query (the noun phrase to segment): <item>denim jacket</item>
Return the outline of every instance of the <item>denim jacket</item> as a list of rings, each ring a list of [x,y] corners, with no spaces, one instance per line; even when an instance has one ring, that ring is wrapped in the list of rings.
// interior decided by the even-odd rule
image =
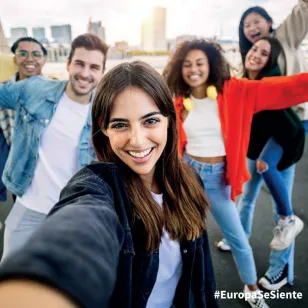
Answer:
[[[114,164],[102,163],[97,163],[82,169],[72,178],[61,193],[60,200],[51,211],[45,222],[41,225],[28,243],[22,249],[3,262],[0,268],[0,281],[12,278],[28,278],[52,286],[71,299],[80,307],[97,308],[111,307],[118,308],[144,308],[150,295],[156,280],[159,262],[159,251],[149,254],[145,249],[146,239],[144,226],[138,218],[132,224],[132,209],[119,170]],[[215,282],[207,234],[205,233],[194,241],[184,241],[180,243],[183,263],[183,272],[177,287],[172,307],[178,308],[205,307],[217,307],[217,303],[214,298]]]
[[[16,195],[22,196],[30,185],[33,178],[37,163],[38,157],[38,152],[41,135],[50,122],[54,114],[60,99],[65,91],[67,81],[50,80],[45,77],[38,76],[28,78],[20,82],[3,84],[0,85],[0,107],[16,110],[14,131],[9,156],[5,168],[2,179],[6,187]],[[91,108],[89,108],[89,113],[87,121],[82,131],[79,144],[78,155],[78,170],[91,162],[95,156],[91,141]],[[91,105],[93,100],[94,95],[92,95]]]

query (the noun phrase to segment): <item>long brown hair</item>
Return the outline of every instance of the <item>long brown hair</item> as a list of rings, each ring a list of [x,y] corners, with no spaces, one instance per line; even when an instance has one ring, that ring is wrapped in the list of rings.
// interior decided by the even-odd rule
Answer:
[[[205,227],[206,212],[208,205],[202,185],[198,180],[196,175],[189,166],[180,159],[178,152],[178,138],[176,114],[170,91],[159,73],[145,63],[137,61],[136,62],[120,64],[105,75],[98,87],[92,110],[92,140],[95,151],[99,160],[103,162],[113,162],[121,167],[127,191],[133,206],[134,217],[139,216],[144,224],[147,234],[147,251],[153,251],[158,248],[161,240],[163,225],[168,232],[171,238],[175,240],[194,240],[204,231]],[[113,103],[116,97],[128,87],[135,87],[141,89],[153,99],[160,111],[169,121],[167,144],[156,165],[155,178],[162,189],[164,198],[163,211],[154,200],[150,192],[142,181],[139,175],[135,173],[122,162],[111,149],[109,138],[102,133],[102,129],[107,129],[109,122]]]
[[[207,81],[208,86],[214,85],[218,92],[222,92],[224,82],[230,78],[230,69],[222,53],[221,48],[217,43],[212,42],[202,39],[194,39],[196,40],[185,41],[177,47],[166,66],[163,72],[163,75],[170,89],[172,94],[176,97],[180,95],[187,97],[192,93],[190,87],[184,80],[182,74],[182,69],[183,63],[188,53],[193,50],[201,50],[207,56],[209,64],[209,75]]]

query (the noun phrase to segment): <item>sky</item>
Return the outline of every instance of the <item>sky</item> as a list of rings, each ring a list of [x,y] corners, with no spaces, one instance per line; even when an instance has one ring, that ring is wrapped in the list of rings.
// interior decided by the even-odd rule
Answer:
[[[48,28],[52,25],[71,24],[73,38],[86,32],[89,18],[93,21],[102,21],[105,28],[107,44],[112,44],[116,41],[128,41],[130,45],[139,45],[141,37],[141,22],[147,15],[152,6],[162,6],[167,8],[167,25],[166,30],[167,38],[171,39],[184,34],[196,35],[200,37],[207,37],[222,34],[223,38],[238,40],[237,30],[240,17],[244,10],[253,5],[263,6],[273,18],[276,26],[287,17],[298,0],[53,0],[49,1],[31,0],[0,0],[0,19],[6,36],[10,37],[10,28],[22,26],[28,28],[28,34],[31,35],[31,28],[39,26],[46,27],[46,36],[51,37]]]

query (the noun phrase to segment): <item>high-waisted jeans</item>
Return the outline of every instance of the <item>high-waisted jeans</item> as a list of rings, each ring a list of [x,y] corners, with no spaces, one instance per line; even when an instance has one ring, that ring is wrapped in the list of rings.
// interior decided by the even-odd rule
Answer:
[[[255,284],[257,280],[255,263],[252,250],[240,220],[239,214],[235,204],[230,198],[231,188],[227,184],[225,178],[225,163],[213,164],[208,164],[199,162],[191,158],[185,152],[184,156],[186,160],[197,172],[202,179],[206,194],[209,200],[211,208],[211,212],[215,220],[219,226],[223,234],[230,244],[235,262],[242,280],[244,284]]]

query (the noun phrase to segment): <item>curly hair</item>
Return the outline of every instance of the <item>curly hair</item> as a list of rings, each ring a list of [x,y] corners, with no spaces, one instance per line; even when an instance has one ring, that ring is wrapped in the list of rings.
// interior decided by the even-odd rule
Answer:
[[[174,53],[163,71],[163,75],[168,85],[170,90],[175,97],[181,95],[186,97],[190,95],[191,91],[190,87],[184,80],[182,74],[182,69],[183,63],[188,53],[193,50],[201,50],[207,56],[209,64],[209,74],[207,82],[208,86],[212,85],[215,86],[218,92],[222,92],[224,83],[226,80],[230,79],[230,73],[229,66],[222,53],[221,48],[217,43],[212,42],[202,39],[197,39],[195,40],[185,41],[177,47]]]

